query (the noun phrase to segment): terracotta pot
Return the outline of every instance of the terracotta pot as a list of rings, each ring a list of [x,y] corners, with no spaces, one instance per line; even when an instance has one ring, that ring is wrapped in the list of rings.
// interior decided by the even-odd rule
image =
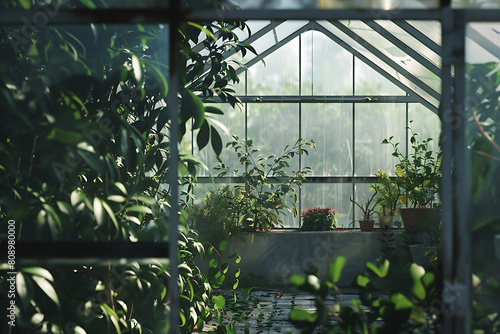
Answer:
[[[441,215],[439,209],[425,208],[401,208],[400,211],[404,226],[405,230],[409,233],[421,233],[428,232],[430,227],[434,227],[438,225],[440,221]]]
[[[362,231],[372,231],[374,226],[374,220],[370,220],[368,221],[359,221],[360,229]]]
[[[394,216],[379,216],[378,219],[379,223],[379,227],[382,228],[391,228],[393,224],[393,220]]]

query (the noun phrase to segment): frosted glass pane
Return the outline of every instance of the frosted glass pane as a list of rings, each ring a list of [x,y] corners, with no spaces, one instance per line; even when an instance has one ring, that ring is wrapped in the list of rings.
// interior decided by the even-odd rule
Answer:
[[[381,20],[375,20],[376,23],[384,28],[393,35],[400,40],[417,52],[436,65],[436,66],[441,67],[441,57],[424,44],[391,21]],[[433,38],[438,40],[435,42],[440,45],[440,41],[441,29],[440,22],[434,21],[425,21],[426,31],[432,31],[432,35],[438,35]],[[420,28],[422,25],[420,22]]]
[[[389,170],[394,171],[394,167],[398,160],[391,155],[393,151],[392,147],[387,144],[381,144],[384,139],[393,136],[397,142],[401,143],[399,148],[405,153],[404,149],[406,140],[405,130],[406,126],[406,119],[405,104],[396,104],[374,103],[372,104],[357,104],[355,107],[355,175],[360,176],[374,176],[378,169]]]
[[[500,8],[500,3],[496,0],[480,0],[482,1],[474,0],[452,0],[451,3],[452,4],[452,8],[469,8],[490,9],[496,9]]]
[[[248,139],[252,139],[256,148],[261,149],[260,153],[264,156],[271,154],[281,155],[286,145],[292,145],[299,139],[299,131],[298,104],[248,104],[248,128],[247,133]],[[298,170],[299,163],[298,158],[290,162],[291,170]]]
[[[220,108],[224,113],[224,115],[216,115],[210,114],[211,117],[225,125],[230,135],[236,135],[241,138],[244,138],[245,134],[245,115],[244,108],[237,107],[234,109],[228,104],[215,105]],[[210,143],[200,151],[197,149],[196,140],[196,136],[199,130],[196,130],[194,138],[194,152],[209,169],[209,172],[201,168],[199,170],[199,176],[215,176],[219,173],[213,169],[217,164],[217,159]],[[225,147],[226,143],[232,139],[213,122],[211,122],[209,117],[208,122],[216,127],[222,138],[223,148],[220,158],[224,164],[230,167],[231,171],[235,169],[241,169],[238,159],[233,150],[227,149]],[[226,176],[232,176],[231,174]]]
[[[302,95],[352,95],[352,54],[347,51],[322,33],[315,31],[302,34]]]
[[[259,62],[248,69],[248,95],[299,95],[299,39],[296,38],[268,56],[264,58],[265,64]]]
[[[317,176],[352,176],[353,167],[352,148],[352,104],[302,104],[302,137],[316,141],[317,148],[309,150],[309,155],[303,157],[302,165],[307,166],[312,168],[312,175]]]
[[[401,89],[393,83],[363,62],[356,58],[355,63],[355,95],[406,95],[405,91]]]
[[[340,21],[346,26],[355,33],[393,62],[389,66],[394,66],[397,71],[403,71],[397,67],[397,65],[422,81],[436,91],[440,91],[440,81],[438,76],[433,73],[410,56],[403,50],[394,45],[388,40],[361,21],[355,20],[350,20],[348,21]]]
[[[352,185],[348,184],[303,184],[301,191],[301,206],[300,210],[303,211],[309,208],[320,207],[324,208],[328,207],[334,209],[338,212],[337,217],[337,227],[348,227],[352,220],[352,206],[349,199],[352,195]]]
[[[500,58],[500,40],[499,35],[500,27],[500,23],[496,22],[475,22],[467,25],[466,30],[466,62],[472,64],[477,63],[498,62]]]
[[[412,128],[413,132],[418,134],[418,140],[424,140],[428,138],[432,138],[433,139],[430,143],[429,147],[434,151],[439,151],[439,139],[441,131],[441,121],[438,115],[428,109],[422,105],[417,103],[409,104],[409,108],[408,119],[413,120],[412,124]]]

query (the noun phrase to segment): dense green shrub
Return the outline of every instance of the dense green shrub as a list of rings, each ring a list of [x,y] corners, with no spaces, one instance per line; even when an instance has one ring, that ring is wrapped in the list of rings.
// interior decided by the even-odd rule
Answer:
[[[238,80],[233,68],[220,55],[230,49],[244,52],[253,50],[249,45],[239,42],[236,35],[228,32],[233,28],[246,28],[243,22],[216,22],[203,25],[184,23],[180,26],[178,52],[184,66],[180,66],[179,121],[169,122],[166,107],[168,66],[159,61],[167,58],[165,44],[168,28],[163,25],[102,25],[46,26],[33,33],[30,39],[22,39],[22,26],[3,26],[0,31],[0,115],[2,119],[0,134],[0,213],[2,233],[7,231],[7,219],[16,221],[17,242],[43,241],[102,242],[168,241],[168,231],[171,214],[170,191],[167,183],[171,156],[170,124],[179,124],[181,138],[187,131],[187,124],[198,132],[196,138],[201,150],[210,143],[218,155],[221,150],[220,137],[210,118],[210,114],[222,114],[218,108],[205,108],[202,99],[218,95],[233,105],[238,102],[230,86]],[[165,333],[169,326],[169,265],[131,261],[124,265],[113,263],[59,266],[16,267],[18,292],[16,333],[73,331],[80,333]],[[194,258],[204,254],[204,247],[188,229],[185,212],[181,209],[178,251],[181,332],[189,333],[211,317],[215,306],[208,280],[194,265]],[[197,162],[190,154],[181,151],[180,171],[182,176],[194,173]],[[204,56],[192,49],[200,34],[201,27],[209,37],[217,35],[219,40],[209,38],[204,45],[208,51]],[[7,275],[3,271],[0,275],[0,294],[7,295],[8,288]],[[1,333],[9,331],[3,318]],[[208,74],[203,74],[207,65],[213,68]]]

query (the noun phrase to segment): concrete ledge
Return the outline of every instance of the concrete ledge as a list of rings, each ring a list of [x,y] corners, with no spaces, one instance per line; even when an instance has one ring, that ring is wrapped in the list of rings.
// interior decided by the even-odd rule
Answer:
[[[319,278],[327,278],[329,263],[339,256],[344,256],[347,260],[338,285],[342,287],[351,286],[351,282],[355,279],[357,275],[365,272],[366,262],[375,262],[378,256],[381,243],[378,239],[382,237],[383,230],[371,232],[351,231],[323,231],[319,232],[299,231],[274,231],[268,232],[245,232],[230,238],[227,247],[221,256],[226,257],[235,251],[242,259],[238,266],[241,270],[241,283],[246,284],[270,287],[289,286],[290,275],[297,274],[303,274],[312,268],[318,268]],[[401,242],[401,237],[405,232],[394,230],[394,237],[397,243]],[[245,282],[245,278],[250,276],[255,278],[253,282]],[[208,267],[207,262],[201,265],[202,269]]]

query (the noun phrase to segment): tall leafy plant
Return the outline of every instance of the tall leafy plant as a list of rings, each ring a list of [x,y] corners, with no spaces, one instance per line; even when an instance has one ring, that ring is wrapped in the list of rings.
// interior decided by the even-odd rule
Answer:
[[[397,182],[404,190],[406,199],[411,207],[420,208],[432,207],[435,203],[440,181],[442,174],[440,169],[442,152],[440,151],[435,152],[430,149],[430,143],[433,138],[429,138],[419,141],[418,137],[418,133],[414,133],[411,128],[411,120],[408,129],[411,133],[410,142],[412,151],[407,155],[403,154],[399,147],[400,143],[396,143],[393,136],[383,140],[383,144],[388,144],[392,146],[394,150],[392,154],[399,160],[395,167],[395,173],[399,178]]]
[[[244,171],[235,170],[244,184],[235,186],[235,208],[239,213],[239,221],[245,229],[253,231],[264,231],[283,224],[279,216],[288,212],[293,212],[294,217],[299,213],[296,207],[297,197],[294,186],[300,187],[305,179],[305,174],[311,171],[309,167],[305,167],[298,171],[290,171],[290,163],[293,158],[309,152],[305,147],[315,148],[315,142],[311,140],[298,139],[292,146],[286,146],[280,155],[263,156],[258,154],[259,149],[254,146],[253,140],[245,140],[233,135],[233,140],[227,143],[226,147],[232,148],[235,152]],[[221,162],[219,176],[224,176],[229,172],[229,168]]]

